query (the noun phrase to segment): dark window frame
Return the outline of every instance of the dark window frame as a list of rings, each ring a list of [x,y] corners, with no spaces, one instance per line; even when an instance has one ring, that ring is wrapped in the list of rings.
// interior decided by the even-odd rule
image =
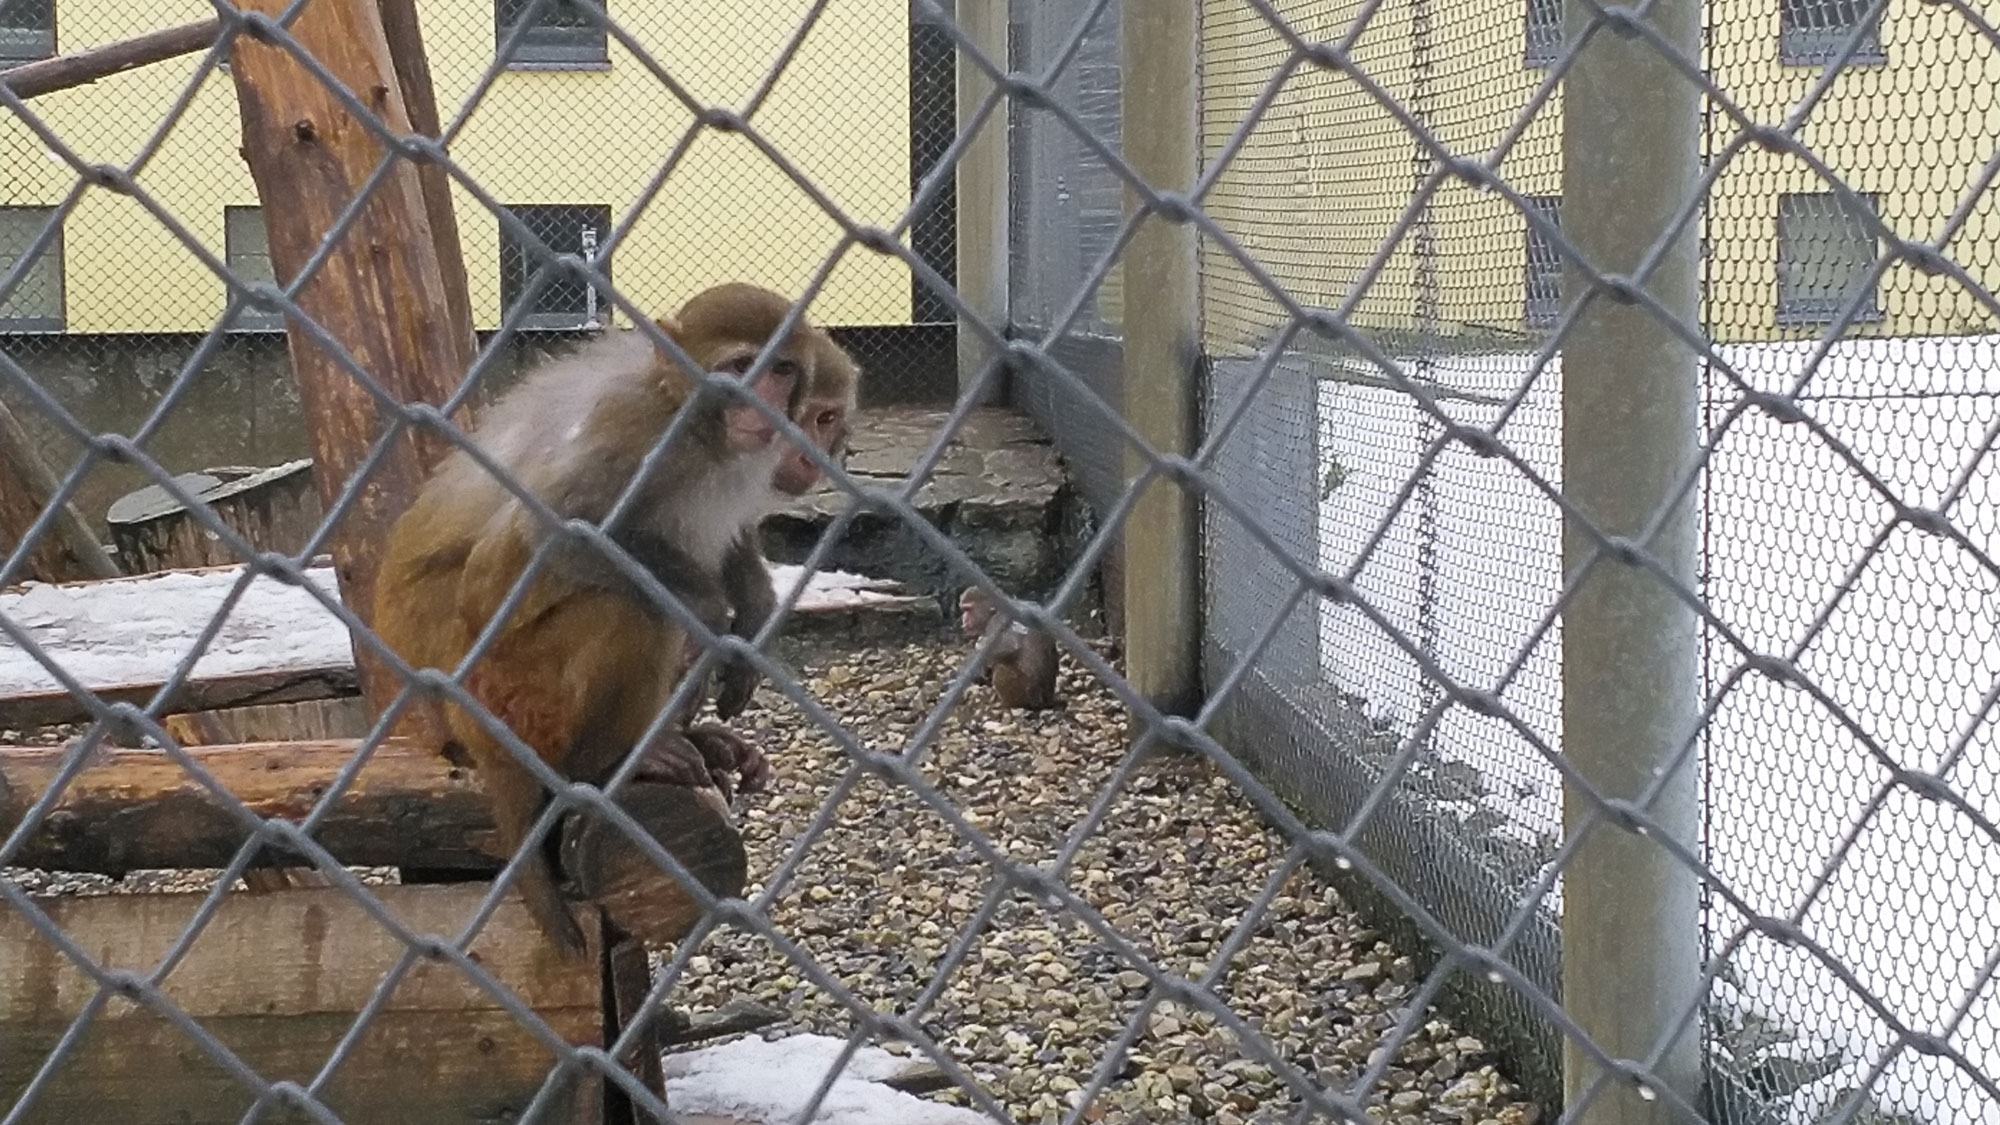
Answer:
[[[1871,5],[1872,0],[1779,0],[1779,63],[1790,66],[1821,66],[1840,57],[1840,51]],[[1884,65],[1888,60],[1882,44],[1881,18],[1878,14],[1869,24],[1865,34],[1845,64]]]
[[[1561,284],[1563,261],[1557,244],[1524,217],[1524,293],[1522,319],[1525,326],[1531,329],[1552,328],[1560,318],[1562,305]],[[1527,197],[1528,203],[1560,229],[1560,195],[1536,195]]]
[[[6,296],[9,302],[19,297],[25,286],[32,284],[33,270],[42,268],[45,261],[52,271],[56,311],[54,316],[15,316],[6,314],[4,304],[0,304],[0,334],[25,333],[54,333],[67,331],[67,280],[64,250],[66,231],[64,225],[58,224],[54,238],[35,265],[30,267],[30,276]],[[47,224],[49,217],[59,209],[52,205],[0,205],[0,213],[33,212],[38,214],[38,226]],[[0,278],[12,271],[14,263],[12,254],[0,254]]]
[[[1829,192],[1787,192],[1780,195],[1774,224],[1777,244],[1776,293],[1775,322],[1782,327],[1831,325],[1851,300],[1851,293],[1844,292],[1832,297],[1807,296],[1788,292],[1788,261],[1794,260],[1797,235],[1787,237],[1787,208],[1800,205],[1823,206],[1837,213],[1846,207],[1837,193]],[[1875,323],[1884,320],[1879,275],[1869,286],[1867,302],[1845,321],[1847,325]],[[1863,225],[1859,224],[1867,241],[1867,256],[1856,264],[1865,275],[1880,253],[1879,239]],[[1858,192],[1870,212],[1879,214],[1879,193]]]
[[[276,285],[275,269],[271,261],[268,228],[263,219],[263,208],[258,205],[227,205],[224,209],[225,262],[233,274],[242,280],[264,281]],[[262,333],[279,332],[285,329],[285,316],[282,311],[243,306],[225,326],[225,332]],[[255,214],[263,234],[262,252],[248,252],[239,243],[239,233],[231,217]],[[262,258],[267,276],[252,278],[244,277],[240,263],[246,258]]]
[[[542,9],[540,22],[528,28],[504,66],[510,70],[556,70],[599,71],[611,69],[608,30],[581,12],[572,13],[566,20],[561,10],[564,0],[553,0]],[[509,22],[525,10],[530,0],[494,0],[494,52],[498,54],[506,39]],[[610,0],[600,0],[608,16]]]
[[[1524,0],[1524,67],[1530,69],[1544,69],[1557,61],[1563,50],[1563,19],[1562,0]]]
[[[597,203],[507,204],[511,212],[557,252],[584,253],[584,231],[593,231],[598,246],[609,236],[612,224],[611,206]],[[525,331],[591,331],[608,324],[611,305],[599,292],[593,306],[591,288],[570,277],[553,278],[541,293],[541,307],[523,317],[518,325]],[[503,318],[510,313],[536,269],[547,267],[513,239],[503,225],[500,233],[498,263]],[[577,232],[574,240],[551,236],[551,231],[572,224]],[[608,259],[598,266],[608,282],[612,281],[612,264]]]
[[[57,0],[0,0],[0,70],[25,63],[53,57],[57,52]],[[22,18],[32,10],[39,19]]]

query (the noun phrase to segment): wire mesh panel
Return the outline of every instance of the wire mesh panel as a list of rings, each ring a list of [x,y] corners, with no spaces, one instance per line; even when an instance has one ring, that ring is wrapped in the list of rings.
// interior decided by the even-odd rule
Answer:
[[[1523,280],[1534,261],[1529,228],[1512,202],[1454,179],[1437,183],[1432,142],[1469,155],[1500,149],[1518,190],[1550,193],[1560,177],[1556,113],[1527,105],[1540,73],[1522,64],[1521,13],[1418,1],[1377,6],[1330,3],[1281,5],[1281,26],[1250,6],[1210,5],[1204,27],[1204,142],[1221,167],[1205,206],[1239,249],[1211,239],[1203,259],[1204,333],[1214,355],[1216,421],[1263,367],[1253,357],[1274,354],[1316,388],[1315,399],[1274,414],[1268,389],[1224,449],[1310,426],[1317,452],[1311,472],[1227,474],[1232,494],[1270,493],[1276,510],[1318,509],[1308,560],[1356,583],[1355,602],[1316,608],[1321,634],[1315,647],[1265,651],[1238,705],[1259,716],[1240,741],[1328,825],[1346,824],[1381,785],[1396,749],[1411,739],[1417,752],[1370,823],[1371,852],[1466,942],[1496,942],[1561,831],[1561,793],[1555,770],[1504,725],[1455,708],[1438,715],[1439,673],[1498,692],[1530,730],[1557,740],[1559,646],[1542,621],[1560,583],[1560,513],[1527,477],[1441,438],[1440,416],[1496,433],[1548,482],[1559,481],[1560,382],[1534,359],[1544,309],[1553,287]],[[1281,569],[1254,581],[1232,558],[1258,549],[1232,517],[1210,517],[1212,675],[1242,660],[1293,578]],[[1475,1002],[1492,1037],[1514,1040],[1546,1083],[1557,1072],[1541,1019],[1497,990]],[[1278,293],[1360,331],[1394,367],[1386,370],[1346,339],[1291,328]],[[1293,49],[1285,28],[1315,40],[1353,43],[1354,76],[1329,68],[1287,68]],[[1538,916],[1511,956],[1546,988],[1555,982],[1551,919]],[[1389,370],[1430,390],[1434,407],[1390,382]]]
[[[1011,69],[1036,76],[1050,90],[1049,106],[1009,102],[1012,239],[1010,245],[1010,319],[1021,337],[1043,343],[1061,370],[1028,366],[1013,373],[1012,398],[1046,427],[1067,458],[1083,492],[1098,509],[1108,511],[1125,486],[1119,447],[1098,439],[1110,430],[1104,407],[1122,405],[1120,332],[1123,280],[1112,251],[1123,222],[1125,185],[1104,154],[1119,149],[1121,122],[1119,53],[1122,0],[1061,0],[1057,4],[1013,0],[1009,48]]]
[[[1989,12],[1974,6],[1783,2],[1774,28],[1753,12],[1711,9],[1706,64],[1715,88],[1706,140],[1716,174],[1708,198],[1705,322],[1718,347],[1706,381],[1713,461],[1705,479],[1708,604],[1717,619],[1709,654],[1709,861],[1741,900],[1714,902],[1708,921],[1711,955],[1729,959],[1712,1011],[1720,1053],[1752,1077],[1730,1109],[1735,1118],[2000,1121],[1992,1077],[2000,1052],[1989,965],[2000,919],[1987,901],[1959,898],[1958,888],[1990,884],[1999,855],[1990,822],[1996,793],[1991,704],[1994,679],[1992,438],[1995,418],[1992,161],[2000,126],[1992,110],[2000,54]],[[1800,417],[1733,413],[1747,387],[1792,397]],[[1791,662],[1807,689],[1744,672],[1744,648]],[[1746,910],[1796,920],[1810,943],[1745,930]],[[1940,1035],[1947,1052],[1911,1051],[1904,1035]],[[1912,244],[1938,248],[1937,261],[1902,254]]]
[[[765,0],[746,5],[440,0],[417,5],[443,125],[438,143],[402,135],[382,111],[416,76],[380,42],[313,45],[297,10],[214,8],[213,44],[34,97],[0,85],[0,390],[57,482],[0,563],[9,585],[75,502],[94,530],[113,496],[152,483],[243,564],[186,634],[146,636],[172,670],[146,690],[54,655],[67,627],[48,588],[0,592],[0,652],[86,721],[49,732],[31,791],[0,783],[0,937],[36,951],[0,965],[0,1021],[75,1020],[0,1043],[5,1121],[38,1121],[69,1075],[117,1069],[100,1027],[143,1009],[162,1043],[230,1083],[224,1119],[293,1110],[318,1121],[439,1052],[467,1090],[509,1082],[471,1018],[411,1023],[401,981],[449,979],[492,1026],[533,1040],[528,1097],[468,1116],[558,1120],[564,1083],[599,1075],[634,1118],[735,1111],[678,1062],[653,1086],[641,1028],[676,1000],[709,1018],[745,994],[781,1007],[792,1054],[729,1056],[770,1120],[1157,1122],[2000,1122],[1994,703],[2000,696],[1992,279],[2000,31],[1967,3],[1707,2],[1698,51],[1686,0],[1609,9],[1583,0],[1201,0],[1193,187],[1166,191],[1133,170],[1183,79],[1140,50],[1189,9],[1111,0],[1011,0],[1004,43],[970,33],[970,4]],[[580,849],[559,818],[593,818],[686,892],[697,914],[632,996],[596,964],[530,1004],[476,946],[541,840],[528,841],[464,919],[399,919],[326,826],[402,710],[428,697],[485,716],[499,626],[466,625],[465,667],[405,667],[371,630],[351,538],[378,511],[403,429],[471,450],[462,419],[394,391],[411,372],[360,362],[353,316],[314,317],[276,282],[298,201],[259,195],[244,163],[272,139],[228,59],[277,61],[317,91],[358,58],[406,69],[333,101],[383,161],[358,195],[420,164],[450,184],[480,352],[454,393],[482,405],[532,362],[615,332],[666,342],[657,313],[725,280],[768,284],[856,353],[875,399],[949,398],[961,336],[1006,348],[1011,400],[1047,430],[1099,520],[1048,603],[1013,602],[919,503],[978,407],[959,400],[894,471],[812,447],[834,495],[807,576],[863,512],[1022,627],[870,650],[847,635],[773,659],[769,638],[715,637],[654,542],[613,538],[636,485],[585,511],[544,481],[585,425],[453,463],[544,535],[527,566],[562,566],[558,540],[604,547],[669,654],[692,634],[703,661],[601,774],[556,777],[538,831]],[[252,801],[166,712],[239,613],[324,621],[350,681],[388,667],[388,712],[320,784]],[[114,968],[54,879],[15,864],[90,832],[64,804],[111,741],[133,742],[234,833],[177,922],[146,927],[147,966]],[[754,663],[769,684],[739,726],[780,758],[781,791],[738,805],[742,896],[709,892],[621,806],[658,735],[685,727],[719,649]],[[1133,517],[1141,476],[1198,497],[1199,622],[1173,622],[1201,660],[1190,714],[1166,714],[1122,640],[1086,640],[1064,621],[1098,559],[1161,532]],[[233,887],[265,847],[310,861],[357,925],[256,935],[316,957],[363,932],[392,955],[299,998],[258,997],[256,971],[207,996],[178,991]],[[295,457],[347,424],[355,473],[320,483],[325,519],[297,542],[256,550],[176,473]],[[132,39],[166,17],[109,0],[0,1],[0,63]],[[1008,128],[1009,245],[962,247],[956,161],[989,112]],[[1161,349],[1158,312],[1182,286],[1126,264],[1147,225],[1193,226],[1187,269],[1201,300]],[[1199,426],[1187,448],[1154,448],[1137,419],[1181,383],[1130,358],[1194,350]],[[1061,653],[1061,706],[1020,714],[982,663],[1035,637]],[[1007,253],[1009,317],[988,324],[958,297],[958,263]],[[325,1055],[260,1072],[255,1033],[343,1022]],[[332,418],[310,392],[314,346],[384,424]],[[544,658],[522,695],[588,677],[607,626]],[[181,1114],[177,1090],[126,1085],[92,1112]],[[317,270],[365,221],[344,207],[313,254]],[[1172,596],[1137,570],[1123,588],[1133,617]],[[397,292],[387,263],[337,313]],[[326,122],[286,119],[288,144],[330,143]],[[512,731],[502,749],[523,764],[554,755]],[[906,1088],[860,1092],[849,1061]],[[763,404],[788,441],[812,423]],[[959,103],[977,73],[1002,105]],[[690,440],[678,415],[648,450]],[[582,744],[611,705],[590,694]]]

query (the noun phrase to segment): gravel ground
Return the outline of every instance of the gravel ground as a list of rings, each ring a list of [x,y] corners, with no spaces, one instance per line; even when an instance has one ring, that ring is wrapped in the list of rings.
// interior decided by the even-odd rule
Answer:
[[[908,1012],[990,888],[990,871],[944,821],[912,796],[874,777],[859,780],[774,907],[774,922],[862,1001],[884,1011]],[[1014,895],[919,1021],[1021,1123],[1060,1121],[1147,993],[1145,978],[1071,915]],[[1204,761],[1162,757],[1143,763],[1068,875],[1068,883],[1159,966],[1198,978],[1281,862],[1286,844]],[[1221,977],[1218,994],[1285,1059],[1336,1089],[1350,1089],[1415,987],[1413,966],[1359,921],[1324,880],[1302,869],[1291,875],[1249,942]],[[1010,712],[977,685],[947,721],[924,773],[1016,861],[1038,864],[1055,856],[1130,744],[1123,709],[1065,657],[1062,711]],[[1205,1013],[1162,1003],[1086,1120],[1111,1125],[1195,1121],[1231,1125],[1276,1125],[1294,1120],[1296,1097]],[[879,645],[858,649],[819,643],[787,646],[786,658],[845,726],[879,750],[897,750],[917,728],[969,652],[969,644]],[[1389,1125],[1535,1125],[1543,1114],[1499,1073],[1489,1050],[1439,1017],[1427,1020],[1370,1096],[1371,1120]],[[829,737],[768,687],[738,724],[753,730],[778,769],[775,787],[739,802],[753,878],[778,869],[843,772],[846,760]],[[748,995],[792,1014],[764,1035],[806,1030],[845,1036],[852,1017],[757,936],[730,930],[710,937],[671,999],[699,1014]],[[215,871],[137,871],[123,880],[16,870],[0,872],[40,892],[103,893],[124,890],[206,890]],[[59,742],[71,732],[50,729],[0,739]],[[387,869],[364,871],[366,881],[394,881]],[[934,1097],[964,1103],[957,1090]]]
[[[990,871],[944,821],[914,797],[872,776],[857,783],[774,907],[774,921],[861,1000],[881,1010],[908,1012],[990,888]],[[1005,904],[920,1023],[1022,1122],[1059,1121],[1147,993],[1145,978],[1071,915],[1017,895]],[[1067,883],[1159,965],[1193,979],[1201,974],[1281,862],[1286,845],[1205,761],[1162,757],[1142,764],[1103,826],[1081,851]],[[1353,916],[1331,887],[1307,869],[1294,872],[1218,987],[1222,998],[1285,1059],[1337,1088],[1350,1088],[1414,989],[1414,967]],[[1012,859],[1031,864],[1055,857],[1130,743],[1123,709],[1065,658],[1063,711],[1010,712],[978,685],[948,721],[923,770]],[[1200,1121],[1243,1125],[1291,1121],[1296,1099],[1205,1013],[1163,1004],[1085,1120],[1108,1123]],[[969,653],[969,644],[922,644],[851,650],[806,647],[786,654],[843,723],[877,750],[900,749]],[[1373,1119],[1394,1124],[1531,1125],[1542,1116],[1498,1071],[1488,1050],[1441,1019],[1427,1021],[1370,1098]],[[845,769],[846,757],[792,705],[767,689],[742,722],[755,729],[779,773],[773,791],[741,802],[752,877],[776,871]],[[699,1012],[747,995],[794,1014],[765,1035],[801,1030],[848,1034],[852,1018],[760,938],[731,930],[708,940],[674,998]]]

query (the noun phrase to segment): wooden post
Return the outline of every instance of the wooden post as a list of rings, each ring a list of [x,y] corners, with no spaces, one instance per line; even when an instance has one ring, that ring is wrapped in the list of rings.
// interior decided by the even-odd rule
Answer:
[[[1008,138],[1006,106],[996,109],[963,152],[956,168],[956,285],[958,294],[978,319],[1004,331],[1009,317],[1009,241]],[[957,0],[957,24],[985,56],[1004,68],[1008,61],[1009,3],[1005,0]],[[995,352],[962,316],[957,333],[958,380],[961,396],[969,393],[993,361]],[[960,132],[965,131],[995,85],[962,48],[957,63],[957,108]],[[992,402],[1005,385],[996,380],[979,399]]]
[[[1144,300],[1127,300],[1124,315],[1123,398],[1126,418],[1157,454],[1182,456],[1193,451],[1195,407],[1200,353],[1197,244],[1194,227],[1150,215],[1143,219],[1123,258],[1126,294],[1147,294]],[[1199,706],[1200,597],[1197,542],[1199,524],[1194,495],[1169,479],[1154,479],[1132,510],[1123,528],[1122,574],[1125,651],[1129,676],[1136,689],[1169,714],[1189,715]],[[1198,22],[1195,0],[1161,0],[1125,8],[1122,17],[1123,157],[1155,192],[1191,191],[1198,169]],[[1146,465],[1138,450],[1127,450],[1127,481],[1135,481]],[[1128,207],[1139,203],[1128,189]]]
[[[35,451],[26,432],[6,405],[0,402],[0,562],[14,550],[60,488],[54,474]],[[34,578],[50,582],[118,577],[119,571],[73,505],[65,501],[52,524],[29,554],[27,573],[16,575],[17,579]]]
[[[468,280],[448,177],[441,166],[427,163],[418,166],[418,176],[435,246],[446,299],[446,341],[460,351],[458,370],[468,370],[478,353],[469,301]],[[412,131],[433,139],[441,137],[442,127],[414,0],[377,0],[395,74],[397,75]]]
[[[378,382],[401,401],[442,402],[465,373],[466,338],[451,322],[450,299],[418,167],[405,163],[392,170],[297,299],[301,309],[330,334]],[[240,36],[231,51],[247,160],[265,210],[274,273],[285,284],[294,278],[381,159],[384,148],[315,76],[284,50]],[[382,432],[385,419],[369,393],[295,323],[288,324],[290,351],[312,440],[318,490],[329,511]],[[390,526],[414,496],[426,472],[450,447],[440,436],[421,433],[399,439],[341,522],[331,546],[343,601],[365,620],[372,616],[375,564]],[[320,1],[306,4],[288,33],[396,132],[413,130],[377,5]],[[392,674],[355,646],[364,692],[379,711],[400,687]],[[242,0],[241,8],[277,15],[288,0]]]

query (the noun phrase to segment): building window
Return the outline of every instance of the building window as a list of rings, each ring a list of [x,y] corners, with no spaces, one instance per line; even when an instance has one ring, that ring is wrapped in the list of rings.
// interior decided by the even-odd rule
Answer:
[[[55,0],[0,0],[0,69],[16,64],[52,56],[55,52]]]
[[[606,205],[588,204],[580,205],[511,205],[510,212],[555,252],[592,255],[611,227],[610,208]],[[539,330],[588,329],[598,327],[605,317],[606,304],[597,290],[565,272],[552,276],[521,323],[524,328]],[[514,309],[538,269],[552,269],[502,228],[499,260],[503,315]],[[609,261],[597,265],[608,281],[612,272]]]
[[[1524,285],[1525,291],[1524,322],[1530,328],[1549,328],[1557,322],[1561,308],[1560,286],[1563,264],[1554,238],[1524,220],[1526,228]],[[1527,200],[1535,212],[1560,228],[1560,196],[1530,196]]]
[[[1563,45],[1563,18],[1561,0],[1526,0],[1525,37],[1525,65],[1530,68],[1542,68],[1553,64],[1560,55]]]
[[[1843,204],[1835,194],[1829,193],[1787,193],[1780,196],[1777,223],[1778,245],[1778,322],[1783,325],[1830,324],[1865,285],[1868,291],[1853,315],[1854,322],[1881,319],[1877,295],[1869,277],[1877,252],[1877,241],[1862,217]],[[1862,195],[1871,212],[1876,206],[1876,196]]]
[[[510,68],[529,69],[601,69],[609,66],[608,33],[585,10],[568,0],[549,0],[540,6],[538,13],[519,39],[506,65]],[[528,15],[534,0],[495,0],[495,53],[504,45],[509,30]],[[609,15],[609,4],[600,4]]]
[[[1839,58],[1843,47],[1858,25],[1867,24],[1848,61],[1863,63],[1885,63],[1886,59],[1881,43],[1879,17],[1867,17],[1873,0],[1780,0],[1780,63],[1787,65],[1821,65]]]
[[[0,302],[0,332],[53,332],[65,329],[65,312],[62,231],[59,226],[53,239]],[[0,280],[9,275],[55,214],[55,208],[0,206]]]
[[[225,208],[225,260],[233,276],[245,284],[276,284],[275,272],[271,261],[267,231],[261,208],[256,206],[230,206]],[[281,331],[286,326],[282,311],[243,307],[225,328],[237,331]]]

